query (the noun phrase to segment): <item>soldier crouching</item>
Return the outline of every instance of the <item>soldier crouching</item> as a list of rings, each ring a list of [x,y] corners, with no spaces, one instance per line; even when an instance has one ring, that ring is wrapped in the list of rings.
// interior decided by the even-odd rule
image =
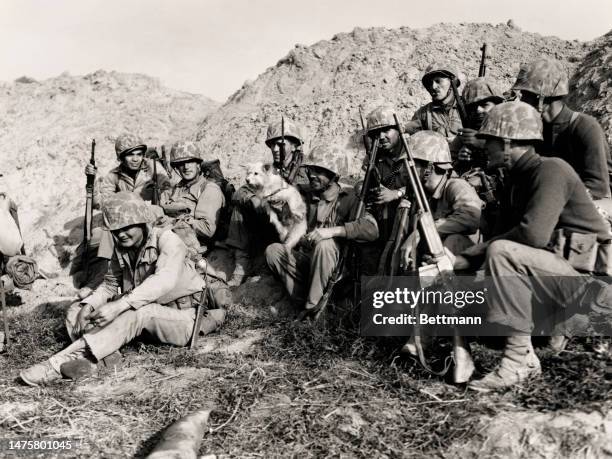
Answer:
[[[68,334],[76,341],[47,360],[23,370],[19,375],[25,383],[34,386],[51,382],[67,375],[76,373],[85,374],[94,373],[99,363],[145,331],[162,343],[183,346],[189,343],[194,332],[196,306],[205,288],[205,281],[199,276],[187,255],[187,248],[177,235],[168,228],[153,227],[151,223],[154,219],[150,207],[136,194],[129,192],[119,192],[106,200],[102,208],[106,226],[111,232],[116,243],[108,271],[102,284],[88,297],[70,307],[67,318]],[[202,330],[211,331],[219,327],[224,321],[225,311],[220,309],[210,310],[202,322]],[[119,288],[124,294],[116,299]]]

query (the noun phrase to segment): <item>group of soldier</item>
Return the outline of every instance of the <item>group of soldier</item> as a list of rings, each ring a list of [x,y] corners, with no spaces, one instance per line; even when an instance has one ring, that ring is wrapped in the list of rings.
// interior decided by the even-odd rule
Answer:
[[[463,355],[454,357],[462,369],[454,379],[478,391],[489,391],[512,387],[542,372],[531,341],[538,309],[552,306],[567,314],[593,311],[609,319],[612,306],[612,287],[598,274],[612,275],[612,234],[606,209],[610,194],[612,162],[603,130],[592,117],[570,110],[562,99],[568,92],[568,77],[560,63],[546,57],[522,66],[512,89],[503,94],[489,77],[464,82],[457,71],[445,65],[431,65],[421,80],[433,100],[419,109],[408,123],[399,130],[392,105],[380,106],[367,115],[366,144],[379,146],[375,166],[380,181],[369,191],[366,211],[357,214],[361,184],[343,186],[334,159],[323,149],[304,150],[305,136],[297,123],[290,120],[268,126],[266,143],[278,172],[301,192],[307,207],[307,233],[295,248],[284,245],[269,222],[262,197],[245,184],[228,197],[220,167],[194,142],[181,141],[173,145],[169,161],[181,180],[173,186],[164,167],[154,168],[144,143],[136,136],[122,135],[115,144],[119,165],[105,176],[96,190],[95,204],[103,210],[104,226],[98,233],[98,257],[109,261],[104,281],[69,308],[66,323],[72,344],[54,356],[21,372],[22,381],[36,386],[73,375],[88,374],[119,359],[118,349],[145,331],[163,343],[185,347],[200,333],[207,334],[221,327],[231,297],[228,287],[237,287],[252,274],[253,259],[264,254],[267,264],[305,316],[315,314],[337,266],[344,243],[358,246],[372,266],[363,268],[362,274],[376,274],[384,246],[391,235],[398,210],[413,199],[401,136],[405,135],[435,219],[435,225],[457,272],[482,268],[494,281],[487,294],[487,320],[504,330],[506,343],[500,364],[481,379],[471,380],[474,366],[464,339]],[[232,249],[236,266],[228,282],[206,262],[206,252],[216,246]],[[403,238],[401,266],[405,273],[418,267],[423,257],[414,258],[418,230]],[[452,83],[461,87],[470,122],[462,122]],[[209,292],[209,310],[196,331],[196,306],[202,302],[203,292]],[[152,206],[153,181],[160,192],[159,202]],[[553,344],[560,347],[567,338],[558,335]],[[85,174],[97,174],[94,166],[88,166]]]

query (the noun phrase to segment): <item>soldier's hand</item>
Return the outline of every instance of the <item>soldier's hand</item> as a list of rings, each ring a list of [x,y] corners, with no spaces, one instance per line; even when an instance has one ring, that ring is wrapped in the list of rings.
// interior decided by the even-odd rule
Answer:
[[[464,257],[460,255],[456,255],[455,258],[453,265],[454,270],[465,270],[470,268],[470,263],[467,258]]]
[[[307,242],[313,246],[324,240],[333,238],[335,236],[335,232],[330,228],[318,228],[305,235]]]
[[[374,204],[380,205],[388,203],[399,199],[398,192],[397,190],[391,190],[387,188],[382,185],[372,190],[372,194],[373,198],[371,202]]]
[[[118,316],[126,310],[129,309],[129,305],[123,302],[119,301],[113,301],[100,306],[94,313],[89,316],[90,322],[94,325],[98,327],[104,327],[110,323]]]
[[[95,176],[97,171],[97,167],[91,164],[87,164],[85,168],[85,174],[87,175],[91,175]]]
[[[463,144],[464,145],[469,147],[480,148],[483,146],[483,141],[477,138],[476,135],[478,131],[473,129],[467,128],[461,128],[459,131],[459,135]]]
[[[458,155],[458,159],[459,161],[470,162],[472,159],[472,151],[468,148],[464,146],[459,150]]]
[[[84,304],[78,314],[77,313],[76,322],[73,331],[75,335],[80,336],[85,332],[90,322],[89,318],[90,314],[94,311],[93,307],[89,304]]]

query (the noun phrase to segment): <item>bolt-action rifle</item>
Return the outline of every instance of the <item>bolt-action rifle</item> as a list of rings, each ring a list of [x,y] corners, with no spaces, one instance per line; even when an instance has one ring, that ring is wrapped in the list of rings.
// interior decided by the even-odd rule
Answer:
[[[318,320],[327,306],[335,285],[339,280],[342,274],[346,260],[350,258],[350,252],[353,246],[352,244],[346,243],[343,248],[333,273],[327,284],[323,295],[315,307],[316,314],[314,320]],[[371,150],[369,154],[369,160],[368,167],[365,173],[364,178],[359,197],[358,203],[351,218],[351,221],[361,218],[365,212],[367,195],[370,187],[370,183],[376,172],[376,160],[379,142],[376,137],[373,142]]]
[[[285,132],[284,121],[284,116],[281,116],[281,141],[279,147],[278,153],[274,152],[274,165],[278,170],[282,169],[284,163],[286,152]]]
[[[485,42],[480,49],[481,51],[481,58],[479,70],[478,75],[478,77],[482,77],[486,76],[486,62],[487,54],[486,56],[487,47],[487,43]]]
[[[192,350],[196,347],[200,331],[202,318],[206,313],[207,308],[208,304],[208,281],[209,283],[207,272],[204,277],[205,281],[205,286],[200,295],[200,299],[196,308],[196,315],[190,343],[189,349]]]
[[[413,155],[404,136],[400,134],[401,139],[405,153],[403,160],[408,173],[409,184],[406,191],[411,193],[416,210],[417,225],[425,242],[427,252],[430,256],[431,262],[418,268],[418,273],[422,288],[426,288],[439,281],[443,288],[453,291],[454,275],[453,263],[445,251],[440,235],[436,227],[429,203],[418,173]],[[461,374],[464,370],[461,366],[469,356],[469,352],[465,347],[464,341],[459,335],[455,334],[453,342],[453,350],[456,362],[455,374]],[[448,369],[448,367],[441,372],[436,372],[430,368],[426,361],[421,344],[421,338],[418,331],[418,327],[415,326],[415,333],[414,337],[419,359],[424,368],[437,375],[444,375]],[[393,115],[397,130],[401,133],[401,124],[396,114]]]
[[[95,176],[93,175],[87,175],[86,190],[86,205],[84,223],[84,240],[81,264],[83,274],[82,285],[86,283],[89,276],[89,253],[92,236],[93,208],[93,200]],[[95,167],[95,149],[96,143],[95,139],[92,139],[91,148],[90,164]]]

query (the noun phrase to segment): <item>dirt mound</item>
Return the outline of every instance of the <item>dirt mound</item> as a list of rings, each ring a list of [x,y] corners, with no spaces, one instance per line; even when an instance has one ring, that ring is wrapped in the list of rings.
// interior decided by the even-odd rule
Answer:
[[[66,74],[39,82],[24,76],[12,83],[0,83],[0,144],[3,150],[1,167],[0,190],[7,190],[20,206],[20,216],[28,250],[48,269],[57,269],[58,259],[65,262],[81,238],[82,216],[84,209],[85,180],[83,169],[89,157],[91,138],[97,141],[96,159],[100,172],[106,172],[115,164],[114,139],[121,132],[134,131],[140,134],[147,143],[156,144],[184,137],[193,132],[198,122],[218,104],[203,96],[176,91],[163,87],[156,79],[143,75],[101,71],[84,76],[73,76]]]
[[[356,29],[349,33],[343,33],[308,47],[298,45],[253,82],[247,82],[219,109],[209,115],[199,127],[196,136],[208,150],[225,159],[225,166],[230,175],[243,176],[242,164],[268,157],[263,143],[267,123],[280,119],[281,112],[304,123],[309,131],[308,144],[312,146],[323,143],[329,145],[337,157],[339,166],[353,173],[357,171],[362,158],[358,108],[362,105],[364,114],[385,100],[394,103],[403,119],[407,120],[419,106],[430,100],[420,81],[424,69],[431,61],[446,61],[456,66],[470,78],[477,77],[481,44],[486,41],[491,54],[487,72],[507,89],[516,75],[520,64],[542,55],[552,56],[563,61],[570,72],[589,50],[587,44],[524,32],[506,25],[474,24],[439,24],[426,29],[414,30],[406,27],[392,30],[382,28]]]
[[[612,30],[595,42],[592,49],[584,58],[570,82],[570,95],[568,101],[570,105],[596,117],[605,130],[609,144],[612,145]]]

